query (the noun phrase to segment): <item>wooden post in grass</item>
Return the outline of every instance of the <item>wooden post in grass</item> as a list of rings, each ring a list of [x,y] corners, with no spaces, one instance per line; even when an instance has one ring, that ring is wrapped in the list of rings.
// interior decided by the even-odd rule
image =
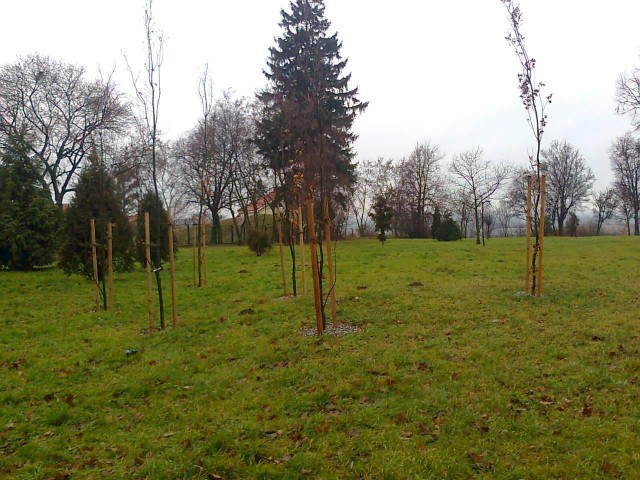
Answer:
[[[525,274],[525,294],[530,295],[530,267],[531,269],[530,261],[531,239],[531,219],[532,197],[532,179],[531,175],[527,175],[527,195],[526,218],[526,251]]]
[[[303,220],[302,206],[298,206],[298,230],[299,234],[300,256],[301,271],[302,283],[302,291],[303,295],[306,294],[306,268],[305,264],[304,243]]]
[[[192,232],[191,242],[192,246],[193,268],[193,285],[197,287],[197,245],[196,247],[197,239],[197,233],[196,224],[192,224],[193,227]]]
[[[113,274],[113,251],[112,247],[113,241],[113,224],[109,222],[107,225],[107,289],[108,287],[107,306],[108,310],[112,310],[114,307],[114,297]]]
[[[308,199],[306,202],[307,214],[307,220],[311,258],[312,275],[314,292],[314,299],[317,329],[319,337],[323,332],[322,307],[320,293],[320,281],[318,268],[317,253],[316,246],[317,242],[315,232],[313,204],[313,199]]]
[[[152,299],[151,254],[150,229],[149,222],[149,212],[144,212],[145,243],[145,255],[146,273],[147,295],[149,326],[149,333],[152,332],[154,325],[153,300]]]
[[[91,247],[92,255],[92,265],[95,300],[96,310],[100,310],[100,301],[99,282],[98,277],[97,254],[97,248],[95,228],[95,221],[92,217],[90,220]]]
[[[172,306],[172,320],[174,329],[177,325],[177,312],[176,297],[175,274],[174,240],[173,235],[173,227],[170,210],[168,207],[167,212],[168,243],[169,252],[170,270],[171,296]]]
[[[540,193],[540,218],[538,230],[538,260],[537,275],[536,296],[541,297],[542,275],[542,268],[544,235],[545,217],[546,193],[546,174],[542,174],[541,178]]]
[[[337,327],[336,303],[335,298],[335,284],[331,238],[331,225],[328,202],[328,198],[325,196],[323,204],[325,239],[328,263],[329,276],[328,274],[332,322],[333,327]]]
[[[206,227],[206,219],[205,215],[202,215],[201,220],[201,243],[202,251],[201,255],[202,263],[201,262],[202,268],[202,284],[205,288],[207,285],[207,250]]]
[[[280,211],[276,209],[275,214],[278,236],[279,258],[281,270],[281,275],[282,279],[281,281],[283,289],[284,294],[285,298],[288,294],[285,269],[284,263],[283,248],[282,222]]]

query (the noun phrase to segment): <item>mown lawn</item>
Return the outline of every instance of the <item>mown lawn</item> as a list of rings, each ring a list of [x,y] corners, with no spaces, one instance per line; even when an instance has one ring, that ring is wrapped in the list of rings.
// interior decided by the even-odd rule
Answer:
[[[546,239],[543,298],[523,296],[524,239],[492,239],[484,249],[469,241],[445,244],[425,240],[353,241],[338,243],[338,312],[341,322],[362,327],[362,331],[340,338],[303,336],[299,329],[314,327],[312,295],[282,300],[276,249],[260,259],[241,247],[209,248],[209,287],[191,287],[190,250],[180,251],[178,279],[180,327],[147,334],[145,275],[141,270],[116,278],[116,312],[94,312],[91,283],[53,269],[29,273],[0,273],[0,477],[22,479],[103,478],[200,479],[263,478],[637,478],[640,474],[640,336],[640,245],[637,237]],[[127,357],[124,350],[134,348],[140,353]]]

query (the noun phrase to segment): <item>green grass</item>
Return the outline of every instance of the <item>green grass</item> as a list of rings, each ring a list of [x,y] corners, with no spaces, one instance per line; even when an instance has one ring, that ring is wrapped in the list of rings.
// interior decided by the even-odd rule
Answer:
[[[191,287],[190,250],[180,251],[178,270],[180,327],[147,335],[145,275],[142,271],[116,277],[116,312],[94,312],[91,284],[80,277],[66,277],[57,270],[23,273],[0,273],[0,478],[24,479],[77,478],[249,478],[505,478],[638,478],[640,470],[640,373],[638,238],[546,239],[543,298],[523,296],[523,239],[494,239],[484,249],[469,241],[453,243],[391,239],[382,247],[375,239],[338,243],[338,314],[342,322],[363,327],[361,332],[341,338],[306,338],[298,330],[314,326],[312,295],[282,300],[276,249],[260,259],[241,247],[209,248],[208,288]],[[128,347],[141,352],[126,358]],[[250,307],[255,314],[239,314]]]

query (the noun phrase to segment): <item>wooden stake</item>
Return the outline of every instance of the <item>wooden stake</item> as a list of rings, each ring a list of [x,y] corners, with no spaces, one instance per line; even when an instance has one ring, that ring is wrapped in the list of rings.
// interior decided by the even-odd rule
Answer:
[[[278,236],[279,254],[279,258],[281,270],[282,284],[284,294],[285,298],[288,295],[284,262],[283,249],[282,220],[279,210],[275,210],[275,215],[277,227]]]
[[[207,285],[207,246],[206,223],[206,217],[204,214],[201,219],[201,234],[202,256],[202,283],[205,288]]]
[[[108,293],[107,302],[108,310],[113,310],[114,306],[114,296],[113,273],[113,253],[112,248],[113,230],[113,224],[108,222],[107,227],[107,277]]]
[[[331,225],[329,211],[328,200],[325,196],[323,203],[324,218],[325,240],[328,260],[330,299],[331,306],[332,324],[335,328],[337,325],[336,303],[335,298],[335,284],[333,263],[333,259],[331,239]]]
[[[196,247],[197,240],[196,235],[197,237],[197,232],[196,228],[193,228],[192,231],[191,241],[192,245],[193,267],[193,285],[197,287],[197,245]],[[193,223],[193,227],[197,226]]]
[[[298,208],[298,230],[299,234],[300,256],[301,271],[302,283],[302,295],[306,294],[306,270],[305,261],[304,244],[303,221],[303,217],[302,208],[300,205]]]
[[[170,266],[171,299],[172,303],[172,319],[174,329],[177,325],[177,311],[176,296],[175,273],[174,241],[173,234],[173,227],[170,209],[167,209],[168,239],[169,256]]]
[[[308,199],[306,202],[307,214],[307,220],[311,258],[312,275],[314,291],[314,299],[317,329],[319,337],[323,332],[322,307],[320,293],[320,281],[318,267],[316,246],[317,242],[315,234],[313,203],[313,199]]]
[[[538,252],[538,258],[537,277],[536,294],[537,298],[541,296],[542,276],[543,245],[544,241],[545,212],[546,198],[546,174],[541,175],[540,198],[540,222],[538,234],[538,243],[539,247]]]
[[[149,218],[149,212],[144,212],[145,242],[145,255],[146,271],[147,293],[148,314],[149,320],[149,333],[153,332],[154,324],[153,302],[152,298],[151,255],[151,250]]]
[[[98,277],[97,254],[97,248],[95,228],[95,219],[90,219],[91,242],[92,258],[93,278],[96,310],[100,310],[100,302],[99,281]]]
[[[530,261],[531,239],[531,219],[532,197],[532,179],[529,174],[527,177],[527,196],[526,219],[526,251],[525,274],[525,294],[530,295],[530,267],[531,269]]]

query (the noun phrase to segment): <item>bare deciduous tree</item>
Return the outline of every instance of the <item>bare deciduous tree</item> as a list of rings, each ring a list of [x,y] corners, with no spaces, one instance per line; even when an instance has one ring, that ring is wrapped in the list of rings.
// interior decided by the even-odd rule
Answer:
[[[565,141],[556,141],[551,142],[549,148],[542,151],[542,155],[547,169],[547,178],[548,204],[552,210],[552,218],[557,225],[558,235],[562,236],[564,231],[564,224],[568,214],[574,211],[588,201],[591,188],[593,187],[595,177],[578,150]]]
[[[498,206],[495,210],[496,220],[501,230],[503,237],[508,237],[512,221],[515,216],[512,206],[510,204],[509,200],[504,199],[500,201]]]
[[[56,204],[61,208],[67,194],[73,191],[77,174],[88,157],[91,147],[96,140],[94,136],[100,131],[116,131],[124,128],[128,113],[127,105],[111,78],[87,81],[84,67],[64,63],[36,54],[21,58],[15,63],[0,68],[0,141],[8,135],[15,135],[21,131],[25,132],[33,154],[40,164],[42,173],[42,184],[51,190]]]
[[[359,236],[364,237],[372,232],[371,218],[370,214],[376,189],[376,182],[380,168],[384,163],[384,159],[378,157],[377,161],[365,160],[357,164],[356,171],[356,182],[353,186],[349,199],[350,209],[355,219]]]
[[[640,235],[640,140],[629,133],[615,140],[610,150],[610,159],[611,165],[614,175],[614,183],[621,206],[628,208],[627,218],[631,217],[634,221],[634,235]]]
[[[506,164],[500,164],[494,165],[491,161],[483,159],[483,153],[479,146],[454,156],[450,169],[458,186],[470,193],[475,222],[476,238],[476,244],[481,244],[481,230],[484,223],[483,214],[484,206],[489,202],[500,186],[508,177],[511,170]]]
[[[600,235],[602,227],[605,221],[612,217],[616,209],[617,205],[615,188],[608,188],[593,195],[593,212],[596,219],[596,236]]]
[[[627,75],[624,74],[619,77],[616,83],[616,100],[618,105],[616,109],[617,113],[630,116],[632,124],[636,129],[640,129],[640,68],[636,67],[631,74]]]
[[[429,230],[429,223],[430,207],[438,203],[437,197],[442,196],[442,183],[439,177],[439,162],[445,157],[440,151],[439,147],[428,141],[422,143],[418,143],[408,158],[402,159],[397,167],[397,184],[395,189],[396,197],[394,202],[396,206],[395,217],[402,227],[405,235],[414,238],[427,238]]]
[[[527,120],[531,128],[535,141],[535,150],[529,154],[529,159],[533,177],[533,214],[531,224],[531,229],[535,239],[533,254],[531,258],[531,293],[536,292],[538,272],[538,254],[540,247],[538,232],[540,227],[540,218],[539,213],[541,177],[540,159],[543,134],[547,125],[546,107],[551,103],[552,95],[543,95],[542,90],[546,84],[536,81],[536,60],[528,54],[525,44],[525,38],[521,31],[522,17],[520,7],[511,0],[500,0],[507,9],[511,29],[506,38],[512,47],[520,63],[521,71],[518,75],[518,81],[521,101],[527,113]]]
[[[144,21],[145,33],[145,53],[144,76],[142,80],[136,74],[126,58],[128,69],[135,89],[138,109],[136,117],[140,134],[143,139],[144,157],[150,159],[151,175],[151,180],[156,201],[155,215],[151,215],[157,220],[152,227],[154,232],[152,238],[160,239],[165,224],[161,221],[162,196],[159,188],[158,161],[158,154],[160,141],[159,118],[159,111],[161,95],[161,70],[164,54],[164,39],[162,33],[156,29],[155,20],[153,14],[153,0],[147,0],[145,7]],[[161,275],[162,265],[161,248],[155,248],[156,254],[152,260],[158,294],[160,318],[160,328],[164,329],[165,323]]]

